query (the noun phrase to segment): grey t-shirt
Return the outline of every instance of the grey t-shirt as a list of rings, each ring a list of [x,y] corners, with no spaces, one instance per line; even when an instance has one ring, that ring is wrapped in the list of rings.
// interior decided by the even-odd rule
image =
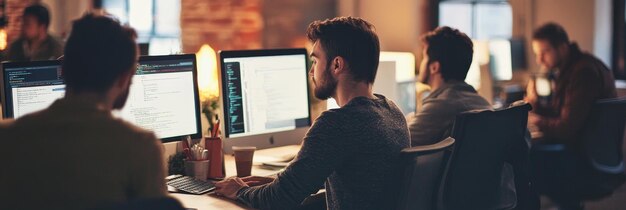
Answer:
[[[384,209],[393,205],[394,191],[390,189],[395,186],[395,177],[400,166],[399,154],[401,150],[410,146],[409,133],[405,119],[399,109],[394,103],[383,96],[376,94],[377,99],[370,99],[363,97],[358,97],[353,99],[343,107],[326,111],[316,120],[304,139],[302,148],[292,163],[281,172],[273,182],[260,186],[245,188],[238,192],[238,199],[253,207],[261,209],[291,209],[298,206],[305,198],[319,190],[324,183],[326,190],[326,200],[328,209]]]

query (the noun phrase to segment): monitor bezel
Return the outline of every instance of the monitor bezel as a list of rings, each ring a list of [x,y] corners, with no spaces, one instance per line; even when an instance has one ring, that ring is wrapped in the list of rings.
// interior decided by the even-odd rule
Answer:
[[[304,48],[292,48],[290,49],[272,49],[250,50],[221,50],[218,52],[220,65],[219,75],[220,81],[220,92],[223,110],[222,119],[226,119],[226,113],[227,101],[222,92],[228,87],[222,80],[223,75],[225,75],[224,60],[228,58],[236,58],[251,57],[270,56],[293,55],[305,55],[305,68],[307,97],[308,122],[306,126],[301,126],[291,130],[276,132],[274,133],[294,132],[304,127],[310,127],[312,123],[311,103],[309,78],[308,74],[309,68],[309,60],[307,50]],[[230,134],[226,128],[226,122],[224,122],[221,127],[225,138],[234,139],[243,138],[247,138],[272,134],[272,132],[266,133],[254,134],[237,137],[230,137]]]
[[[41,61],[19,61],[15,62],[7,61],[2,62],[2,66],[0,70],[0,97],[2,108],[2,119],[14,119],[13,104],[7,104],[7,100],[8,94],[4,91],[9,91],[6,87],[7,83],[5,80],[6,68],[18,68],[40,66],[46,66],[57,65],[62,68],[62,60],[43,60]],[[9,116],[9,107],[11,111]]]
[[[197,133],[164,138],[160,140],[164,143],[184,140],[188,135],[193,139],[202,139],[203,130],[201,122],[201,112],[199,95],[198,82],[197,62],[195,54],[179,54],[177,55],[157,55],[149,56],[151,55],[140,56],[138,63],[139,64],[142,62],[175,60],[188,59],[193,60],[193,68],[192,72],[195,107],[196,125],[197,131],[195,132]]]

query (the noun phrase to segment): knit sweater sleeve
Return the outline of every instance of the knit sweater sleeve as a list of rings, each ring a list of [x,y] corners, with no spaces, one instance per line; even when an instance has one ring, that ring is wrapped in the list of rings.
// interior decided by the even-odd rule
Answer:
[[[254,208],[263,209],[292,209],[298,206],[305,198],[318,191],[323,185],[328,176],[333,172],[336,167],[342,164],[347,154],[342,139],[336,114],[325,112],[318,118],[305,137],[300,151],[294,160],[283,172],[279,173],[274,181],[265,185],[246,188],[239,191],[237,196],[239,200]]]

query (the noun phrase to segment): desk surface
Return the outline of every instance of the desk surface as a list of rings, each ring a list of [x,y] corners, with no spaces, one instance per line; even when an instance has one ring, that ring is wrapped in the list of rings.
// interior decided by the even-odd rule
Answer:
[[[171,196],[179,200],[185,208],[194,208],[199,210],[228,209],[251,209],[251,208],[233,201],[217,196],[212,193],[208,193],[203,195],[196,195],[177,193],[170,193]],[[261,162],[270,161],[275,161],[281,159],[284,155],[296,153],[300,150],[300,145],[292,145],[286,146],[255,151],[253,162],[254,161],[252,172],[253,175],[264,176],[272,175],[277,173],[282,169],[276,168],[262,166]],[[225,155],[224,159],[227,177],[234,176],[236,175],[236,168],[234,158],[232,155]]]

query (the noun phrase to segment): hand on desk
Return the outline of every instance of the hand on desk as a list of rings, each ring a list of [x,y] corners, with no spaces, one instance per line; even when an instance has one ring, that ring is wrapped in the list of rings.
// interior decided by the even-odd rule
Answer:
[[[251,176],[242,178],[236,177],[232,177],[216,183],[216,194],[235,200],[237,199],[237,193],[241,188],[255,186],[263,185],[271,182],[275,179],[271,177]]]
[[[216,194],[222,196],[226,197],[230,199],[235,200],[237,199],[237,192],[241,189],[245,187],[250,187],[243,180],[238,177],[231,177],[229,178],[219,182],[215,183],[216,189]]]

